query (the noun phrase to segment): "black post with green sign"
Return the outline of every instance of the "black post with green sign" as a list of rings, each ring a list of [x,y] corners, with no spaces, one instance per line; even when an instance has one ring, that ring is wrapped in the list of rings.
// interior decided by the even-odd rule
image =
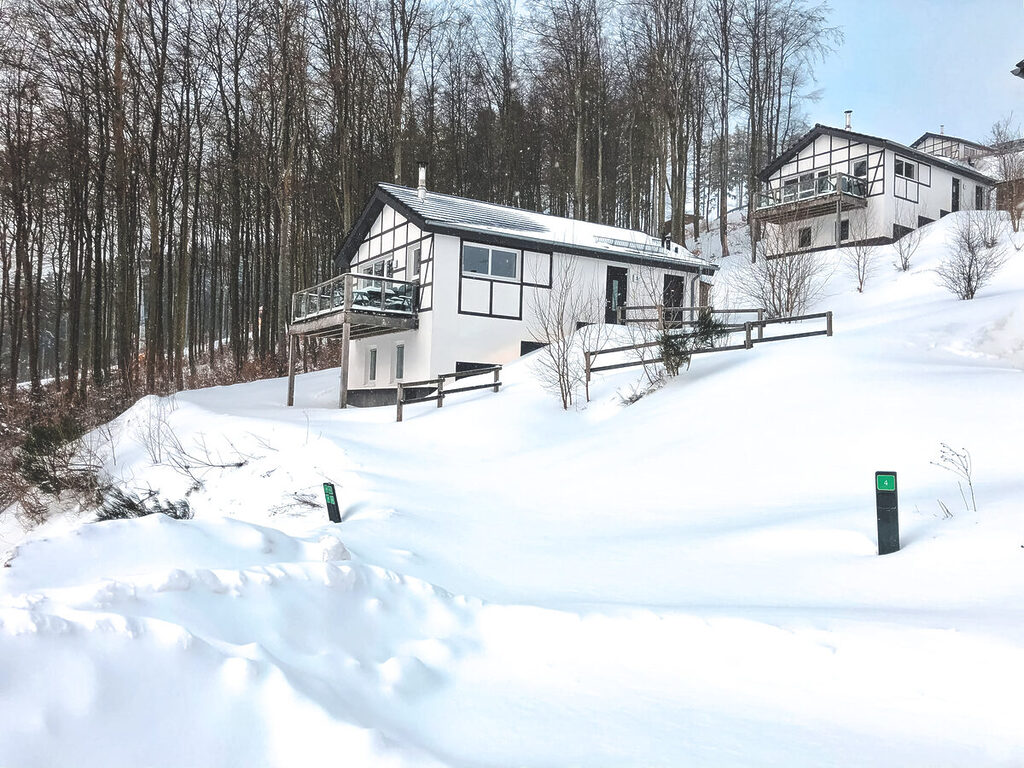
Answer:
[[[341,518],[334,485],[326,482],[323,485],[324,492],[329,518],[332,523],[341,523]]]
[[[897,486],[897,476],[895,471],[879,471],[875,473],[878,541],[878,554],[882,555],[900,551],[899,535]]]

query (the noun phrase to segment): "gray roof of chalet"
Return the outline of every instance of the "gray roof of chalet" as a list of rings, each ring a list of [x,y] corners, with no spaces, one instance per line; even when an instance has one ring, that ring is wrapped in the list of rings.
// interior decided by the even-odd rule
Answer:
[[[863,143],[890,149],[902,155],[915,158],[926,163],[939,166],[960,175],[988,184],[996,184],[994,179],[972,167],[956,161],[927,153],[921,150],[887,139],[820,124],[816,124],[760,172],[759,177],[761,181],[767,182],[771,175],[811,142],[819,135],[829,135],[859,141]]]
[[[488,244],[548,252],[554,251],[618,262],[660,267],[701,274],[713,274],[718,267],[675,244],[670,250],[663,247],[658,239],[632,230],[570,219],[482,201],[428,191],[421,201],[417,189],[391,184],[379,183],[361,215],[336,255],[336,268],[346,270],[383,206],[388,203],[422,230],[461,237]]]

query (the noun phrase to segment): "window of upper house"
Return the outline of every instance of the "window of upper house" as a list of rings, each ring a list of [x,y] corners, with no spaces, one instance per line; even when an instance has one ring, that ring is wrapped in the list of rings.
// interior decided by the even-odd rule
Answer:
[[[463,244],[462,269],[463,273],[480,274],[502,279],[513,280],[518,277],[518,252],[502,248],[470,244]]]
[[[900,158],[895,158],[895,175],[909,179],[916,179],[916,164],[909,161],[904,160]]]
[[[813,196],[815,189],[814,174],[811,173],[800,175],[799,182],[799,195],[801,199]]]
[[[984,201],[984,189],[980,185],[975,187],[975,209],[981,210],[985,208]]]
[[[854,162],[853,167],[853,176],[860,178],[866,178],[867,174],[867,160],[859,160]]]
[[[849,239],[849,219],[843,219],[840,224],[840,240],[844,241]]]
[[[785,180],[783,183],[783,201],[788,202],[796,199],[797,189],[797,178],[791,178]]]
[[[798,247],[802,248],[811,247],[811,228],[800,228],[798,235]]]

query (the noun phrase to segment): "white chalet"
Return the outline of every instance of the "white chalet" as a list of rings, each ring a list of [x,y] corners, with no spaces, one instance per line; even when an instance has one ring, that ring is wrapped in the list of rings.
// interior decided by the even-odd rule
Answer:
[[[981,145],[941,134],[926,133],[910,147],[882,138],[817,124],[759,174],[764,188],[754,217],[765,225],[787,231],[785,252],[822,250],[856,242],[891,243],[907,232],[958,210],[991,208],[995,180],[970,164],[987,149]]]
[[[594,315],[608,324],[619,321],[619,307],[656,302],[671,306],[704,306],[709,300],[710,281],[718,267],[678,246],[632,230],[574,220],[425,190],[422,171],[419,189],[380,183],[334,260],[339,276],[294,294],[290,331],[294,358],[298,335],[340,337],[343,341],[340,406],[394,403],[396,382],[428,380],[439,375],[506,363],[538,347],[530,332],[536,316],[568,262],[574,261],[577,275],[572,288],[595,302]],[[293,384],[289,385],[289,405],[293,399]]]

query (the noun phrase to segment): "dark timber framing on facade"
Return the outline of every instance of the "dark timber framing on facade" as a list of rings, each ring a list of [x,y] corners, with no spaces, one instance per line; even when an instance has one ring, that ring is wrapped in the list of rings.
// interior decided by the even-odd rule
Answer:
[[[344,301],[337,303],[337,293],[322,312],[304,316],[297,312],[289,328],[288,405],[293,405],[295,374],[299,337],[340,338],[342,343],[339,407],[347,408],[351,340],[418,329],[418,313],[433,310],[434,269],[438,234],[459,239],[457,313],[520,321],[523,317],[523,292],[528,287],[551,288],[555,253],[593,258],[600,261],[669,269],[702,277],[714,275],[717,265],[690,262],[669,256],[596,247],[531,236],[529,232],[548,233],[534,218],[535,212],[437,193],[416,200],[442,211],[447,204],[450,217],[433,218],[417,208],[416,201],[402,198],[417,194],[417,190],[380,183],[335,255],[334,266],[340,276],[295,294],[303,294],[344,282]],[[413,284],[412,312],[397,313],[384,310],[383,297],[380,312],[353,302],[353,283],[358,280]],[[467,272],[463,271],[463,247],[467,243],[517,251],[518,257],[516,279]],[[464,284],[487,283],[487,312],[472,311],[463,307]],[[495,313],[495,290],[514,287],[518,294],[515,313]],[[405,221],[388,223],[386,215],[380,231],[373,231],[375,223],[387,206]],[[527,253],[544,266],[535,274],[527,274]],[[471,223],[461,223],[456,216],[460,210]],[[395,253],[404,252],[406,258],[395,265]],[[415,275],[407,274],[413,264],[420,267]],[[410,257],[412,248],[419,248],[419,257]],[[495,232],[493,228],[510,229],[513,233]]]
[[[824,135],[855,141],[877,148],[890,150],[897,154],[919,162],[936,165],[977,182],[992,184],[991,178],[961,163],[952,161],[887,139],[817,124],[806,133],[771,163],[763,169],[759,175],[759,179],[766,183],[775,172],[779,170],[819,136]],[[869,189],[869,196],[875,192]]]

